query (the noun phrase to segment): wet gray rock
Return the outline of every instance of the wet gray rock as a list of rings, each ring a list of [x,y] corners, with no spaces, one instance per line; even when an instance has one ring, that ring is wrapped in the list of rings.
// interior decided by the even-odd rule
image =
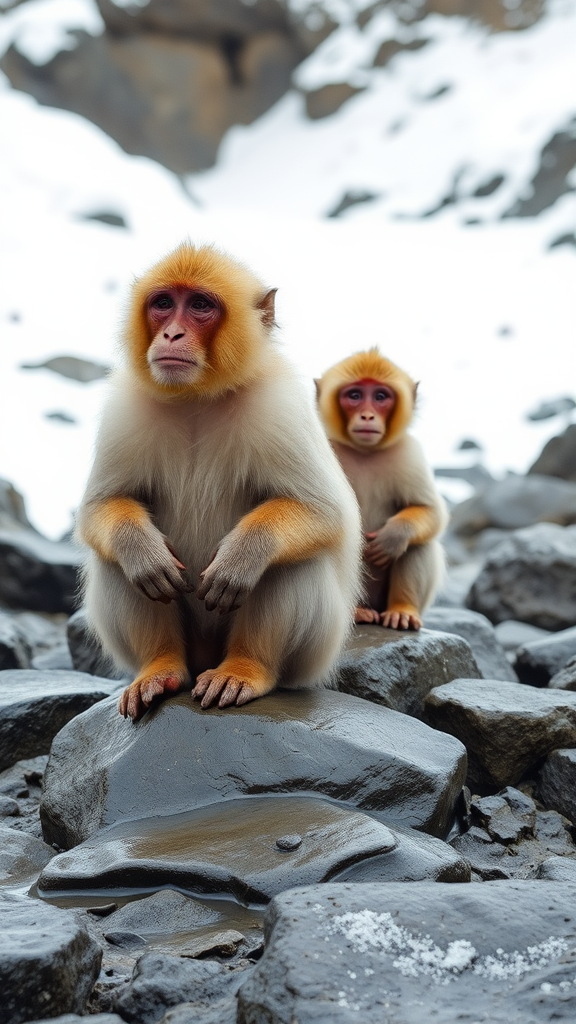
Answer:
[[[97,637],[91,632],[85,611],[81,608],[72,615],[68,621],[67,628],[67,636],[69,649],[74,669],[104,678],[117,679],[122,678],[123,673],[116,669],[112,660],[104,651]]]
[[[458,737],[467,748],[469,768],[467,781],[472,791],[482,793],[491,788],[497,789],[517,783],[526,772],[557,747],[576,746],[576,694],[530,687],[518,683],[486,680],[460,679],[434,689],[426,699],[427,719],[437,728]]]
[[[573,985],[576,936],[576,884],[539,881],[495,881],[488,886],[471,883],[465,886],[425,883],[316,886],[283,894],[272,901],[265,918],[266,952],[238,993],[238,1021],[244,1024],[325,1024],[345,1024],[357,1020],[367,1024],[380,1024],[384,1021],[413,1024],[436,1020],[449,1024],[464,1021],[488,1021],[492,1024],[541,1024],[552,1019],[571,1024],[576,1016],[576,989]]]
[[[219,912],[174,889],[163,889],[150,896],[128,903],[106,916],[106,930],[111,929],[136,932],[145,935],[156,935],[190,932],[219,923],[221,919]]]
[[[543,639],[545,636],[549,635],[549,631],[543,629],[526,623],[513,620],[505,620],[495,625],[494,629],[499,642],[506,652],[508,656],[515,655],[516,650],[520,647],[535,640]]]
[[[517,681],[517,677],[506,656],[505,651],[498,639],[493,625],[485,616],[467,609],[456,609],[436,606],[428,609],[424,616],[423,624],[428,629],[454,633],[464,638],[470,646],[476,663],[483,678]]]
[[[576,483],[576,424],[571,424],[562,434],[551,439],[547,442],[538,458],[528,471],[529,474],[544,474]]]
[[[407,633],[374,625],[355,626],[354,634],[338,664],[336,682],[339,690],[418,718],[423,717],[424,699],[432,688],[459,677],[480,677],[480,672],[468,643],[454,634],[425,629],[418,632]]]
[[[0,530],[0,601],[9,607],[54,613],[63,612],[70,613],[75,606],[78,581],[78,571],[81,561],[81,550],[70,543],[50,541],[30,530],[19,529],[11,530]]]
[[[201,710],[186,692],[163,702],[136,724],[119,716],[115,698],[102,702],[69,723],[54,740],[45,779],[41,813],[46,839],[66,850],[111,824],[141,817],[175,814],[243,796],[305,792],[340,800],[388,823],[411,827],[443,837],[449,828],[466,769],[462,744],[409,717],[345,694],[328,691],[279,691],[240,708]],[[282,829],[277,835],[301,829]]]
[[[247,905],[262,904],[286,888],[341,878],[357,881],[427,879],[469,881],[469,868],[448,845],[435,838],[409,830],[392,830],[365,814],[319,798],[286,796],[228,801],[192,813],[121,824],[56,857],[42,873],[38,886],[44,894],[92,887],[107,890],[131,888],[145,890],[167,883],[197,893],[230,896]],[[297,823],[301,831],[300,842],[289,849],[278,845],[278,832]],[[131,912],[120,916],[122,929],[143,933],[139,914],[135,921]],[[114,927],[119,927],[116,913]]]
[[[540,475],[525,477],[511,475],[503,480],[489,483],[469,499],[456,507],[452,512],[450,530],[457,535],[467,538],[491,527],[508,530],[516,530],[542,522],[550,522],[567,526],[576,523],[576,484]]]
[[[246,968],[234,969],[212,961],[200,961],[147,952],[138,961],[132,979],[124,991],[116,998],[114,1007],[127,1024],[154,1024],[162,1019],[165,1011],[182,1003],[189,1003],[190,1020],[204,1022],[201,1014],[207,1010],[215,1012],[224,1009],[227,1002],[232,1006],[235,1002],[234,997],[241,983],[247,976]]]
[[[569,659],[560,671],[554,674],[548,682],[550,688],[570,690],[576,690],[576,656]]]
[[[30,650],[32,659],[51,652],[66,642],[66,629],[67,615],[63,613],[52,614],[29,611],[12,611],[6,614],[9,614],[23,638],[26,645]]]
[[[0,770],[7,768],[20,759],[48,753],[53,738],[65,724],[98,701],[107,697],[117,684],[81,673],[56,671],[29,670],[6,670],[0,672]]]
[[[27,643],[22,631],[12,616],[0,609],[0,670],[26,668],[30,665],[30,658],[31,652],[30,647]]]
[[[54,855],[54,850],[37,838],[0,823],[0,883],[4,884],[31,883],[36,880],[42,869]]]
[[[576,859],[576,852],[570,822],[555,811],[538,810],[533,800],[521,791],[508,787],[498,795],[472,798],[471,807],[472,827],[465,833],[452,840],[451,844],[470,864],[473,879],[489,881],[500,878],[541,878],[541,866],[551,855]]]
[[[102,953],[100,948],[78,921],[74,913],[43,904],[39,901],[0,893],[0,990],[2,994],[1,1021],[5,1024],[15,1024],[40,1018],[54,1017],[64,1013],[83,1013],[88,997],[99,972]]]
[[[521,682],[534,686],[542,687],[548,685],[552,677],[562,669],[570,659],[576,656],[576,627],[571,627],[541,639],[529,642],[520,647],[517,652],[514,666]]]
[[[489,555],[482,569],[474,582],[466,599],[466,606],[484,614],[494,623],[510,619],[517,619],[545,629],[557,631],[576,625],[576,591],[574,584],[576,569],[576,526],[562,527],[552,523],[541,523],[515,532]]]
[[[328,880],[348,865],[393,850],[397,843],[390,829],[367,815],[319,798],[285,796],[249,798],[218,802],[212,806],[187,813],[120,824],[56,857],[41,875],[38,888],[44,893],[77,889],[151,889],[167,884],[198,893],[217,895],[227,894],[245,904],[263,903],[285,888]],[[297,825],[301,828],[302,844],[293,851],[277,849],[276,840],[284,828],[292,829]]]
[[[17,801],[19,815],[9,822],[10,828],[27,833],[40,839],[42,835],[39,814],[39,803],[44,769],[47,761],[47,755],[41,755],[37,757],[22,759],[0,773],[0,793],[10,796]]]
[[[547,806],[555,809],[576,824],[576,749],[555,749],[548,756],[541,770],[539,777],[538,794],[543,803]]]

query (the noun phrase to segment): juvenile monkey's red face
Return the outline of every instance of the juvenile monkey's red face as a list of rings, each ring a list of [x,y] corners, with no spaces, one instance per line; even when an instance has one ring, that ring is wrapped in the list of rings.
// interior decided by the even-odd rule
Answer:
[[[385,435],[387,421],[395,408],[396,400],[395,392],[389,385],[370,378],[365,378],[347,385],[340,389],[338,397],[340,408],[345,418],[347,435],[355,446],[362,449],[369,449],[378,445]]]
[[[151,339],[146,358],[153,378],[160,385],[190,385],[197,381],[207,363],[209,346],[224,316],[223,305],[218,296],[202,288],[197,289],[184,286],[172,286],[156,289],[149,294],[146,303],[146,316]]]

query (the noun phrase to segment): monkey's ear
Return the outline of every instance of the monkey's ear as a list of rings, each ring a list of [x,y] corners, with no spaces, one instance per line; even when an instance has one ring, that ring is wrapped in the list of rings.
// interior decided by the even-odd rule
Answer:
[[[270,328],[275,325],[275,297],[277,290],[276,288],[269,290],[257,304],[257,308],[261,311],[261,317],[263,325]]]
[[[319,378],[314,378],[314,382],[316,394],[316,398],[319,399],[320,397],[320,391],[321,379]]]
[[[414,402],[416,402],[418,395],[417,395],[419,384],[421,382],[414,382],[413,389],[413,396]]]

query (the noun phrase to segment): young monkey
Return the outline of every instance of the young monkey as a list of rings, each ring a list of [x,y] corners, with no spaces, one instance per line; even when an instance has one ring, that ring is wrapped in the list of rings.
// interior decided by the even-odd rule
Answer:
[[[355,354],[328,369],[317,383],[319,409],[329,440],[355,492],[360,506],[366,543],[364,552],[367,574],[365,601],[355,612],[355,623],[376,623],[395,629],[420,629],[422,611],[432,600],[442,580],[444,564],[443,549],[436,538],[448,522],[447,512],[418,442],[406,432],[414,411],[417,385],[405,372],[373,349]]]

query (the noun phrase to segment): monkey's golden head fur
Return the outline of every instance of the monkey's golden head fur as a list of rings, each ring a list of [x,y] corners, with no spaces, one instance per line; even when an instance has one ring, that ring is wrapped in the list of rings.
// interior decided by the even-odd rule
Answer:
[[[412,418],[415,405],[417,385],[408,374],[391,361],[382,356],[378,348],[374,347],[366,351],[357,352],[328,369],[317,383],[319,411],[329,438],[350,447],[354,447],[346,431],[346,420],[339,404],[339,392],[345,386],[363,379],[372,379],[389,385],[395,391],[396,401],[394,409],[387,422],[385,436],[372,450],[382,449],[393,445],[404,433]]]
[[[196,396],[209,398],[237,388],[255,377],[263,346],[268,342],[272,325],[260,305],[268,290],[247,268],[226,254],[209,245],[197,247],[189,243],[183,243],[134,282],[127,314],[124,336],[128,357],[139,379],[146,389],[172,397]],[[222,305],[222,319],[213,342],[208,348],[206,365],[195,384],[160,385],[152,379],[146,357],[151,339],[146,316],[147,298],[153,290],[179,286],[203,288],[218,295]]]

